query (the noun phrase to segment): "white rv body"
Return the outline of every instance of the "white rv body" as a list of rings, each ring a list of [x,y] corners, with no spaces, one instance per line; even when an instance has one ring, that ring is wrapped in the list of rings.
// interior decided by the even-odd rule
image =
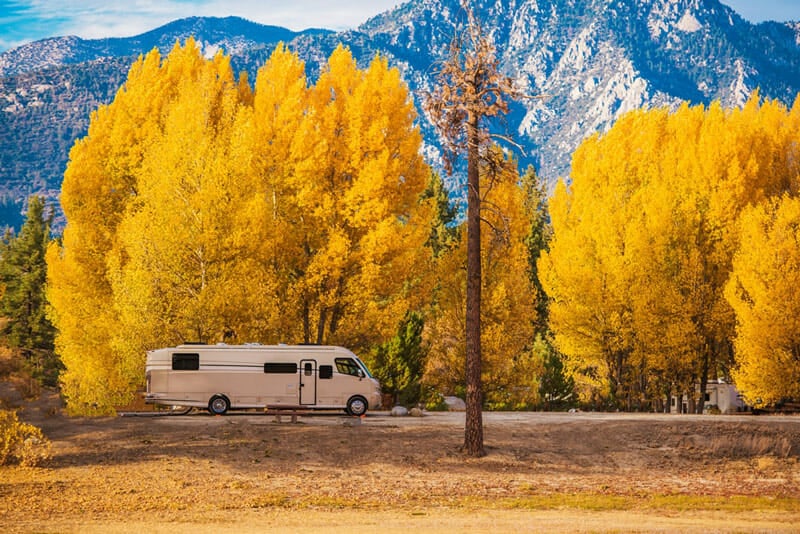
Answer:
[[[199,345],[192,344],[149,351],[146,362],[146,378],[147,390],[145,400],[148,404],[205,408],[215,414],[223,414],[230,409],[265,408],[343,409],[353,415],[361,415],[369,409],[381,408],[381,392],[379,382],[371,376],[366,366],[350,351],[342,347],[309,345]]]

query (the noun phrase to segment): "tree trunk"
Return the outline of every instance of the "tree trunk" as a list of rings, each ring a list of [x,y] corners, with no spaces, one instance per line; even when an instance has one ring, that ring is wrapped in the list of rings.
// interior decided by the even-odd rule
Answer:
[[[712,343],[716,346],[713,340],[707,340],[704,347],[700,379],[699,390],[699,401],[697,405],[696,413],[701,414],[703,413],[705,404],[705,397],[707,389],[707,384],[709,376],[712,347]]]
[[[481,276],[480,193],[478,122],[476,116],[470,115],[468,122],[469,139],[468,146],[468,199],[467,222],[467,277],[466,300],[466,363],[465,367],[466,389],[466,416],[464,449],[466,454],[473,457],[480,457],[485,455],[483,439],[481,364],[481,326],[480,322],[481,304]]]
[[[310,333],[311,326],[310,325],[310,311],[309,307],[308,302],[304,300],[303,305],[302,315],[303,325],[303,343],[309,343],[311,334]]]
[[[327,317],[327,309],[321,307],[319,314],[318,324],[317,325],[316,344],[320,345],[323,344],[324,336],[325,325]]]

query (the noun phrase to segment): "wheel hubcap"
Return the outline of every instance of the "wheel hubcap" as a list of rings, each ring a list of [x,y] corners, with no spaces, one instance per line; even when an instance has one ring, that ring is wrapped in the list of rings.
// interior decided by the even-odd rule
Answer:
[[[363,401],[359,400],[354,400],[351,404],[351,411],[355,414],[362,414],[365,410],[365,406]]]

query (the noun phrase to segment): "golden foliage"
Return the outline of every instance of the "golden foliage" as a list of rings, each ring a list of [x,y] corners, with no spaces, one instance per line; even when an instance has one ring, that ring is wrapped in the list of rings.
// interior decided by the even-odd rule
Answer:
[[[787,398],[800,398],[800,294],[797,289],[800,285],[800,198],[785,196],[749,209],[741,217],[741,246],[734,257],[732,274],[726,289],[726,296],[736,312],[737,322],[736,350],[737,366],[733,373],[738,389],[750,403],[757,406],[773,404]]]
[[[731,363],[730,345],[734,335],[734,313],[723,296],[734,252],[739,249],[738,218],[747,206],[797,188],[798,164],[796,141],[799,127],[797,105],[791,112],[776,102],[763,102],[756,93],[742,110],[725,110],[717,103],[707,108],[684,105],[672,113],[664,109],[634,112],[623,117],[606,135],[589,138],[574,154],[571,186],[559,185],[550,204],[554,233],[550,251],[539,262],[543,285],[553,301],[550,315],[558,346],[569,358],[572,370],[584,385],[585,398],[597,395],[628,406],[670,391],[694,393],[694,383],[724,375]]]
[[[0,410],[0,465],[5,465],[15,461],[25,467],[34,467],[40,465],[51,458],[51,443],[43,434],[41,430],[33,425],[19,421],[15,411]]]
[[[419,154],[421,141],[411,100],[398,72],[378,56],[365,71],[358,68],[349,51],[338,47],[316,85],[307,87],[302,62],[281,44],[257,74],[254,93],[244,79],[235,80],[226,55],[205,60],[192,38],[162,59],[156,50],[136,62],[114,102],[93,115],[88,135],[74,146],[61,195],[67,222],[62,243],[48,252],[50,314],[58,328],[57,349],[65,365],[62,388],[72,413],[106,413],[127,402],[142,383],[145,350],[187,341],[282,342],[336,342],[363,349],[389,336],[408,309],[420,308],[425,296],[426,241],[433,212],[431,202],[419,202],[430,172]]]
[[[525,208],[525,194],[512,160],[506,160],[502,171],[483,199],[483,218],[486,231],[482,233],[482,343],[482,378],[485,401],[491,406],[513,407],[530,405],[538,400],[535,379],[527,372],[531,364],[529,350],[534,338],[535,291],[528,275],[528,251],[525,240],[530,228],[530,217]],[[438,259],[436,303],[427,334],[434,357],[429,359],[425,379],[427,383],[451,395],[464,386],[466,275],[465,266],[466,232],[461,231],[459,244]]]
[[[346,47],[334,50],[315,85],[307,84],[304,64],[281,44],[259,71],[252,91],[245,78],[236,79],[224,54],[207,61],[191,38],[163,59],[156,50],[137,60],[113,103],[93,113],[88,134],[73,146],[60,200],[68,221],[61,241],[47,250],[49,315],[59,331],[55,347],[63,362],[62,389],[72,413],[107,413],[127,402],[143,382],[144,350],[189,341],[338,343],[363,351],[391,336],[407,310],[427,310],[426,338],[432,343],[426,382],[450,394],[464,386],[467,231],[452,244],[444,238],[435,254],[428,247],[443,199],[423,193],[432,174],[420,155],[421,139],[408,89],[383,57],[361,70]],[[748,400],[768,403],[799,394],[794,296],[799,153],[800,103],[789,109],[755,95],[742,110],[725,110],[718,104],[632,112],[605,134],[587,139],[573,156],[571,184],[559,183],[549,204],[554,238],[536,267],[549,299],[551,328],[584,400],[632,408],[668,393],[694,392],[696,382],[730,374],[735,339],[737,384]],[[532,351],[538,304],[525,240],[533,217],[514,164],[488,145],[468,167],[481,173],[482,325],[484,400],[494,407],[537,403],[536,380],[541,366]],[[497,89],[496,112],[513,91],[504,78],[484,80]],[[453,148],[464,140],[474,122],[453,135]]]

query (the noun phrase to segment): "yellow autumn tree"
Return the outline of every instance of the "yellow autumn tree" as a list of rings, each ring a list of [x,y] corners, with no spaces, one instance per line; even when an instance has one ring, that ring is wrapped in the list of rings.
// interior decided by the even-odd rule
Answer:
[[[259,247],[256,257],[261,270],[271,273],[274,284],[262,297],[274,303],[273,309],[261,319],[266,329],[264,339],[275,342],[289,342],[302,340],[296,333],[297,315],[291,313],[288,297],[288,290],[292,283],[302,276],[302,272],[295,270],[296,257],[302,249],[302,232],[298,231],[304,217],[298,210],[290,180],[297,162],[292,158],[292,147],[307,109],[309,96],[304,63],[283,45],[279,45],[257,73],[251,120],[252,131],[243,137],[249,146],[251,173],[255,181],[254,189],[266,204],[252,228],[252,239]]]
[[[788,398],[800,399],[800,294],[797,289],[800,285],[800,197],[783,196],[747,210],[741,219],[741,245],[733,260],[733,271],[726,289],[726,296],[736,312],[737,322],[736,350],[737,364],[733,374],[737,387],[748,403],[758,407],[773,404]]]
[[[539,261],[540,280],[551,301],[549,313],[556,344],[567,359],[567,363],[576,377],[576,389],[584,402],[599,402],[601,398],[616,404],[623,396],[631,365],[630,360],[634,348],[633,323],[630,294],[632,284],[625,223],[632,208],[628,202],[639,183],[638,176],[627,172],[627,162],[617,154],[631,148],[626,145],[629,132],[635,130],[635,125],[623,125],[612,130],[608,136],[620,135],[614,141],[623,145],[615,148],[613,153],[602,146],[603,140],[595,136],[584,142],[573,157],[572,185],[569,190],[562,181],[558,184],[549,205],[553,231],[549,252],[543,253]],[[635,122],[635,116],[631,115],[628,122]]]
[[[569,358],[572,370],[584,385],[585,399],[594,395],[609,399],[614,405],[631,408],[663,394],[686,393],[694,397],[696,384],[702,384],[697,409],[702,409],[702,388],[708,378],[725,377],[732,362],[733,312],[724,297],[724,289],[738,245],[737,220],[743,208],[786,190],[798,172],[795,144],[797,115],[776,102],[761,102],[757,93],[742,110],[726,110],[716,103],[708,107],[684,105],[674,112],[659,110],[633,112],[620,120],[607,134],[588,139],[574,155],[571,187],[559,186],[551,203],[554,237],[549,254],[544,255],[540,268],[546,290],[553,300],[550,313],[558,345]]]
[[[336,50],[316,86],[307,87],[303,64],[281,44],[259,72],[252,92],[245,77],[235,80],[227,57],[220,53],[208,61],[191,38],[162,60],[156,50],[135,64],[116,100],[93,115],[89,135],[74,147],[62,194],[67,221],[63,243],[48,251],[49,291],[54,321],[60,331],[56,347],[66,366],[64,391],[72,412],[107,412],[129,400],[142,382],[145,350],[188,341],[231,342],[327,341],[364,349],[389,337],[409,309],[420,309],[425,299],[427,253],[423,246],[429,234],[433,202],[420,200],[431,172],[420,157],[420,136],[408,90],[384,59],[376,58],[366,70],[359,69],[346,48]]]
[[[224,340],[248,341],[261,338],[256,319],[266,314],[264,295],[268,284],[255,262],[256,245],[250,231],[253,219],[266,208],[253,193],[255,183],[248,172],[249,150],[241,138],[250,116],[242,110],[241,94],[226,57],[219,53],[208,62],[193,50],[186,48],[169,58],[168,69],[181,60],[188,63],[175,95],[165,113],[163,128],[147,147],[138,179],[139,193],[128,209],[118,229],[116,243],[108,259],[115,305],[122,323],[113,348],[131,368],[131,373],[141,372],[145,349],[190,341],[213,342]]]
[[[642,270],[655,271],[664,282],[659,313],[646,313],[646,307],[636,314],[645,322],[661,322],[661,328],[652,330],[649,340],[637,332],[643,346],[647,347],[660,377],[671,377],[678,390],[694,398],[696,385],[700,385],[696,411],[702,411],[705,385],[708,379],[729,378],[734,355],[732,349],[734,313],[724,296],[724,289],[731,272],[733,255],[739,247],[738,220],[743,209],[790,189],[798,168],[797,158],[793,156],[798,124],[796,114],[775,101],[762,102],[756,93],[742,109],[725,110],[717,103],[707,108],[683,106],[665,121],[663,147],[652,156],[660,155],[658,179],[647,191],[644,209],[650,226],[652,261],[641,262]],[[658,369],[659,362],[665,363],[669,370]]]
[[[525,195],[513,160],[507,159],[495,148],[494,156],[501,163],[493,181],[486,177],[481,217],[486,228],[482,234],[482,379],[486,404],[491,407],[508,409],[528,406],[538,401],[538,383],[530,371],[533,359],[530,349],[534,339],[536,302],[535,291],[528,274],[528,248],[525,241],[530,229],[530,214],[526,213]],[[463,391],[465,350],[464,308],[466,301],[466,274],[465,267],[466,233],[461,229],[459,243],[437,259],[438,286],[432,318],[426,334],[431,352],[424,381],[438,390],[451,394]],[[485,166],[482,172],[489,173]]]
[[[425,267],[425,244],[433,211],[431,202],[419,202],[430,173],[420,154],[421,136],[414,122],[417,115],[398,70],[389,68],[386,60],[377,56],[366,70],[359,70],[349,50],[341,46],[333,52],[315,85],[309,89],[308,106],[295,136],[290,157],[293,165],[282,187],[289,191],[291,206],[287,209],[296,216],[288,243],[287,263],[283,266],[289,281],[285,304],[295,325],[294,338],[307,342],[336,343],[365,348],[380,339],[391,337],[408,309],[420,309],[424,292],[419,286]]]
[[[119,326],[117,313],[113,308],[112,289],[107,273],[107,253],[113,245],[117,227],[138,188],[137,179],[142,164],[143,148],[161,128],[163,110],[173,94],[181,72],[174,70],[166,77],[162,71],[160,54],[155,49],[145,57],[140,57],[130,69],[126,83],[118,92],[112,104],[100,108],[92,115],[87,136],[77,142],[70,152],[70,160],[62,184],[61,205],[68,222],[61,241],[48,250],[48,297],[53,324],[57,327],[56,350],[66,368],[61,376],[62,390],[71,411],[108,412],[112,405],[126,402],[129,397],[132,383],[140,381],[139,377],[127,374],[112,349],[112,339]]]

